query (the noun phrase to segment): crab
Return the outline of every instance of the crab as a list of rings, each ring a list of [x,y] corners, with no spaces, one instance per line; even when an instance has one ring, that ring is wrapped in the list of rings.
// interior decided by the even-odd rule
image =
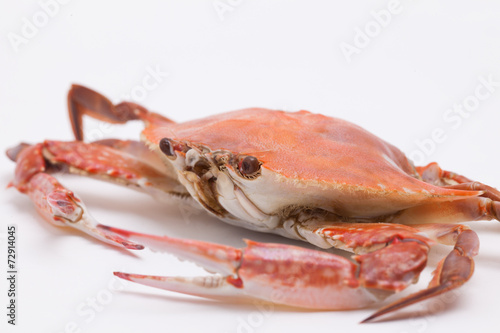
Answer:
[[[73,84],[68,95],[69,114],[76,141],[46,141],[36,144],[21,144],[7,151],[8,158],[16,162],[15,178],[9,185],[29,196],[44,219],[55,225],[75,228],[104,242],[131,250],[140,250],[145,247],[195,262],[213,274],[199,277],[164,277],[114,272],[117,277],[146,285],[187,294],[216,299],[254,298],[295,307],[326,310],[341,310],[363,308],[403,290],[416,281],[426,265],[429,249],[436,244],[445,244],[453,247],[448,255],[438,263],[428,287],[384,306],[364,322],[460,287],[471,278],[474,268],[473,257],[478,254],[479,242],[476,232],[458,222],[496,219],[500,218],[500,191],[442,168],[436,163],[416,167],[400,150],[350,122],[304,111],[288,112],[254,108],[225,113],[179,124],[132,102],[123,102],[116,105],[99,93],[83,86]],[[352,260],[327,251],[245,240],[247,246],[241,249],[200,241],[144,234],[104,225],[92,218],[81,199],[52,176],[61,171],[108,181],[144,192],[161,199],[176,200],[192,204],[192,209],[202,209],[225,222],[256,231],[273,233],[289,238],[308,242],[322,249],[334,248],[353,252]],[[87,143],[83,141],[82,119],[84,114],[112,124],[141,119],[145,125],[140,142],[110,139]]]

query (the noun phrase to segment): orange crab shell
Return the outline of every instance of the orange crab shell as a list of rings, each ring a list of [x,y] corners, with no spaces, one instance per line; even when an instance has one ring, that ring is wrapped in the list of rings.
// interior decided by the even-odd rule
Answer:
[[[170,123],[152,124],[143,131],[143,138],[151,145],[158,145],[160,140],[165,137],[194,144],[200,144],[215,150],[227,150],[237,154],[245,154],[257,157],[262,163],[263,168],[278,174],[286,179],[304,184],[318,184],[322,186],[333,187],[346,193],[355,192],[358,199],[383,196],[387,202],[392,200],[398,209],[409,207],[428,202],[447,201],[476,196],[483,192],[446,189],[421,181],[413,165],[400,150],[358,126],[346,121],[306,111],[292,112],[276,111],[259,108],[253,108],[231,112],[183,123]]]

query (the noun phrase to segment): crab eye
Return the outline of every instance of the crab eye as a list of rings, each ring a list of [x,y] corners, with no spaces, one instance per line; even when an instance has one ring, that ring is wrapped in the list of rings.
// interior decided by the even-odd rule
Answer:
[[[159,147],[160,149],[165,155],[170,156],[174,156],[175,154],[169,139],[168,138],[164,138],[160,140]]]
[[[260,166],[261,164],[258,159],[252,156],[247,156],[240,160],[240,161],[238,165],[238,168],[240,172],[243,176],[250,177],[255,176],[260,170]]]

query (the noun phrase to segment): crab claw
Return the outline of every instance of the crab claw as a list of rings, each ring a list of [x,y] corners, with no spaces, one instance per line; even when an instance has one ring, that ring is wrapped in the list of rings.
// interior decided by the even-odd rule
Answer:
[[[442,260],[441,260],[433,274],[434,276],[427,289],[416,292],[394,302],[382,308],[361,322],[362,323],[370,322],[382,316],[412,304],[437,296],[461,286],[470,279],[474,271],[474,261],[471,259],[478,254],[479,246],[479,240],[477,235],[474,231],[463,228],[465,230],[457,230],[456,243],[453,250]],[[438,230],[442,228],[440,225]]]
[[[84,232],[100,240],[113,245],[126,248],[132,250],[142,250],[144,246],[131,241],[111,231],[104,225],[99,223],[88,213],[86,208],[82,201],[71,191],[62,186],[55,178],[47,174],[41,173],[34,176],[30,181],[28,187],[28,193],[35,203],[37,209],[46,220],[58,226],[68,226]]]
[[[222,274],[231,275],[235,274],[240,264],[242,254],[241,250],[232,247],[193,240],[181,239],[173,238],[165,236],[158,236],[143,234],[107,226],[105,230],[121,236],[126,239],[143,244],[155,252],[167,252],[176,256],[180,259],[194,262],[211,272],[217,272]]]
[[[37,173],[27,183],[22,186],[22,190],[30,196],[34,203],[36,208],[42,217],[49,222],[57,226],[65,226],[74,228],[102,241],[113,245],[133,250],[142,250],[144,246],[131,241],[109,230],[106,226],[99,223],[88,213],[87,209],[79,197],[59,183],[55,178],[48,174],[44,173]]]
[[[113,273],[118,277],[145,285],[176,292],[210,298],[256,298],[275,303],[314,309],[350,309],[363,307],[377,301],[377,297],[361,286],[356,277],[356,265],[343,257],[319,251],[306,249],[300,247],[278,244],[266,244],[245,240],[247,247],[242,249],[198,241],[148,235],[112,228],[108,229],[130,240],[139,242],[155,251],[164,251],[194,262],[208,270],[218,274],[201,277],[167,277],[130,274],[119,272]]]

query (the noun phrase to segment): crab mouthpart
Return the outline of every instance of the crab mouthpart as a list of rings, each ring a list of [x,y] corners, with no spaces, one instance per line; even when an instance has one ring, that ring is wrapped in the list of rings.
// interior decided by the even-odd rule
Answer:
[[[177,169],[179,182],[184,185],[193,198],[197,201],[207,210],[211,213],[220,218],[223,218],[229,214],[219,203],[217,199],[217,191],[216,186],[217,178],[214,174],[216,171],[205,156],[196,148],[192,148],[185,155],[177,153],[177,158],[173,166]]]
[[[246,194],[242,187],[252,185],[252,180],[241,178],[231,164],[232,154],[224,151],[206,152],[206,148],[193,146],[184,154],[177,152],[177,157],[173,163],[178,172],[179,180],[193,197],[207,210],[216,216],[231,224],[242,225],[249,229],[263,231],[274,228],[280,223],[277,216],[267,214],[258,208]],[[254,165],[247,166],[248,172],[260,173],[260,163],[251,157],[247,162]]]

